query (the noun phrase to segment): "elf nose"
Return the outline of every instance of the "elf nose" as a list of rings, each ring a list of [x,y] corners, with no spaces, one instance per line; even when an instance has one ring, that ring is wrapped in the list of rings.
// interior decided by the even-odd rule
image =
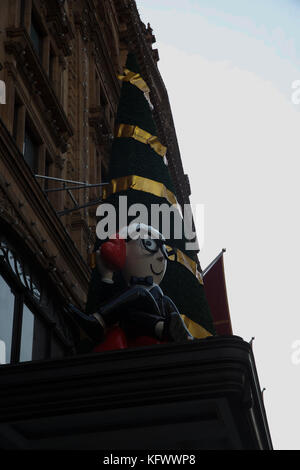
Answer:
[[[160,262],[162,262],[164,258],[165,257],[161,256],[156,259]]]

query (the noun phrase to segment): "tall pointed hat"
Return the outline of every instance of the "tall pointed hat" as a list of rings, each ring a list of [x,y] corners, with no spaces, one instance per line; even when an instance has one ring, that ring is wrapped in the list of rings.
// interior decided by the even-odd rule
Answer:
[[[108,178],[110,184],[105,188],[103,196],[104,202],[111,204],[115,207],[117,216],[117,230],[122,228],[122,216],[126,216],[128,224],[138,216],[127,217],[127,214],[119,214],[119,210],[124,212],[124,205],[120,204],[120,196],[126,196],[127,209],[136,204],[142,204],[147,207],[149,219],[139,221],[153,226],[165,236],[167,247],[176,252],[170,258],[165,276],[161,284],[164,294],[169,296],[177,306],[188,328],[195,338],[202,338],[215,333],[212,319],[205,296],[202,277],[197,268],[197,252],[186,250],[186,241],[184,237],[183,221],[167,165],[166,154],[167,149],[158,139],[149,99],[149,88],[141,76],[138,64],[134,55],[129,53],[123,75],[118,77],[123,82],[116,120],[115,137],[112,146]],[[160,206],[164,204],[173,209],[172,223],[165,232],[163,214],[155,220],[149,218],[154,205]],[[98,276],[94,268],[87,303],[87,313],[91,313],[96,310],[98,301],[96,296]],[[101,240],[96,241],[95,250],[100,246]],[[178,239],[178,230],[181,224],[181,235]]]

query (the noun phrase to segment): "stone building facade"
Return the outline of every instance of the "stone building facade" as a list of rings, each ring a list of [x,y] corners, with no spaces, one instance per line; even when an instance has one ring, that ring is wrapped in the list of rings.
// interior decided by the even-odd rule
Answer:
[[[6,85],[6,103],[0,105],[0,240],[0,329],[3,333],[0,339],[0,363],[64,356],[74,352],[74,336],[70,325],[60,307],[67,301],[84,308],[90,275],[88,258],[95,240],[96,208],[101,198],[101,183],[105,183],[120,89],[117,75],[122,72],[129,49],[135,52],[144,77],[151,89],[151,98],[160,141],[168,147],[168,163],[179,203],[188,203],[190,192],[188,179],[183,170],[167,93],[157,66],[159,58],[157,50],[152,48],[155,41],[151,27],[141,22],[135,1],[129,0],[2,0],[0,6],[0,78]],[[63,191],[50,191],[63,185],[67,188]],[[82,183],[92,185],[84,188]]]

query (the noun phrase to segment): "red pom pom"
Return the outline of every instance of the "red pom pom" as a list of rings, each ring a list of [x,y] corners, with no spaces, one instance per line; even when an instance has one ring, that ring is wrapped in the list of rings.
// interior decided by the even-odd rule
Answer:
[[[92,352],[99,352],[120,349],[124,349],[128,347],[127,340],[124,332],[120,327],[116,326],[115,326],[110,329],[107,332],[105,340],[94,348]]]
[[[103,244],[101,247],[101,256],[106,266],[113,271],[116,271],[121,269],[124,267],[126,259],[126,243],[124,239],[120,239],[117,234],[115,239],[111,239]]]

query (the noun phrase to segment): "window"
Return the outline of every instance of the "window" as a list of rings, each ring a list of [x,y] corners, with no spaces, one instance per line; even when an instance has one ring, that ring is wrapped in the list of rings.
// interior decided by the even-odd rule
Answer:
[[[25,127],[25,129],[24,146],[23,151],[24,158],[25,160],[33,171],[33,172],[37,172],[38,163],[39,145],[32,131],[27,124]]]
[[[65,108],[66,102],[67,93],[65,93],[65,80],[67,80],[67,68],[63,66],[63,62],[59,60],[58,54],[51,40],[49,46],[49,58],[48,75],[50,83],[58,99],[59,99]]]
[[[43,49],[43,35],[38,24],[36,19],[34,15],[32,15],[31,22],[30,37],[35,50],[37,54],[41,61],[42,61]]]
[[[101,182],[107,182],[107,171],[105,165],[104,166],[102,159],[101,162]]]
[[[14,307],[15,297],[11,289],[2,276],[0,276],[0,364],[5,364],[10,362],[13,327]]]
[[[22,257],[5,237],[0,235],[0,364],[3,364],[45,359],[51,357],[66,356],[73,348],[73,333],[69,330],[61,316],[60,308],[52,299],[57,297],[48,288],[45,283]],[[59,325],[60,329],[56,330],[55,324]]]
[[[56,57],[51,46],[50,45],[49,63],[49,80],[51,81],[52,85],[55,83],[55,67]]]
[[[12,133],[18,147],[22,153],[25,160],[35,174],[43,174],[46,176],[50,176],[51,168],[53,161],[49,154],[43,141],[36,130],[35,126],[33,124],[29,114],[24,105],[20,100],[17,94],[15,96],[13,128]],[[47,189],[46,185],[44,189]]]
[[[103,92],[100,95],[100,103],[102,108],[103,106],[104,110],[105,110],[107,106],[108,102],[106,98],[106,97]]]
[[[20,3],[20,23],[23,27],[25,23],[25,0],[21,0]]]
[[[33,344],[34,320],[34,315],[25,303],[23,307],[21,337],[20,358],[20,362],[32,360]]]
[[[13,128],[13,136],[16,141],[17,141],[18,131],[18,127],[20,120],[20,113],[22,105],[22,104],[20,100],[16,94],[15,98],[14,109]]]

